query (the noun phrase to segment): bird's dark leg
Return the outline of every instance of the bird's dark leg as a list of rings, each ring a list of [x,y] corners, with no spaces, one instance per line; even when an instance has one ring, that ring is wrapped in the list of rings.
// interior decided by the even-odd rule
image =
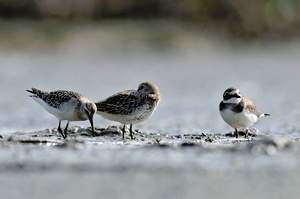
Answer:
[[[62,130],[60,126],[61,125],[61,121],[60,119],[58,127],[58,131],[62,136],[65,140],[65,137],[63,133],[62,134]]]
[[[69,123],[69,121],[68,121],[66,126],[64,130],[65,136],[65,140],[67,137],[67,131]]]
[[[123,134],[122,138],[123,137],[124,140],[125,138],[125,131],[126,125],[124,125],[122,129]]]
[[[237,129],[236,127],[235,129],[235,134],[237,139],[239,135],[239,133]]]
[[[245,138],[248,137],[249,133],[249,129],[247,128],[245,132]]]
[[[132,141],[134,138],[133,137],[132,124],[130,124],[130,134]]]

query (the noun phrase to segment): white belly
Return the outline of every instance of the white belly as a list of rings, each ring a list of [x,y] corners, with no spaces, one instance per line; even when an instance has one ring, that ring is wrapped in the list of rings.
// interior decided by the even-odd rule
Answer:
[[[49,106],[49,105],[39,98],[32,98],[45,108],[48,112],[52,114],[59,120],[77,121],[81,120],[82,119],[78,118],[78,113],[76,109],[75,110],[76,105],[74,103],[70,102],[65,102],[63,106],[59,107],[59,109]]]
[[[219,112],[224,121],[232,127],[235,128],[248,128],[254,124],[257,120],[258,119],[257,116],[251,113],[247,110],[243,110],[243,111],[239,113],[235,113],[230,110],[224,110]]]

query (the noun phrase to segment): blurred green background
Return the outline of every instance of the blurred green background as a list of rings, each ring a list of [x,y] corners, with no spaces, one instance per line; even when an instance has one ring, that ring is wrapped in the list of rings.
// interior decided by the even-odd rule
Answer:
[[[272,36],[294,36],[300,34],[300,0],[128,0],[124,1],[116,0],[0,0],[0,17],[4,19],[21,18],[38,19],[89,20],[117,19],[121,18],[140,19],[153,19],[169,18],[193,22],[214,28],[218,31],[223,31],[234,38],[252,38],[271,35]]]

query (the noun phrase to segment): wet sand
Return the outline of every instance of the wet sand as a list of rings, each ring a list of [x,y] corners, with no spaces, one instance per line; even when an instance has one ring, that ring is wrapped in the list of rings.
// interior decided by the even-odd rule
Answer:
[[[136,130],[134,140],[127,139],[123,140],[120,131],[117,127],[103,128],[97,128],[97,137],[91,138],[89,128],[74,127],[70,129],[68,140],[64,140],[59,136],[56,129],[48,129],[37,132],[17,133],[2,136],[0,143],[0,153],[1,159],[0,174],[1,192],[3,198],[53,198],[54,192],[57,198],[78,198],[82,197],[91,198],[191,198],[199,197],[220,198],[278,198],[298,198],[299,190],[300,159],[298,157],[300,150],[300,139],[283,139],[260,134],[247,137],[241,136],[235,139],[232,135],[214,134],[168,134],[144,133]]]

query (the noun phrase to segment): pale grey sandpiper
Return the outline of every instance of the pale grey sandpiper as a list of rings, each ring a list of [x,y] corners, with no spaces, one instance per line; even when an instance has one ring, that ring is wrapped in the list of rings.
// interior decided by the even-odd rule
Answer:
[[[50,113],[56,117],[59,121],[58,130],[61,134],[64,139],[68,138],[67,137],[67,129],[70,121],[80,121],[89,120],[91,125],[93,137],[95,136],[93,121],[93,116],[97,109],[96,105],[81,94],[75,92],[64,90],[59,90],[51,92],[47,92],[39,90],[35,88],[31,88],[31,90],[25,90],[33,94],[29,96],[34,99],[38,103],[42,106]],[[68,121],[63,133],[60,126],[63,119]]]
[[[160,95],[158,87],[154,83],[150,82],[144,82],[139,85],[137,90],[128,90],[117,93],[105,99],[95,103],[97,107],[97,114],[101,115],[104,118],[110,120],[119,122],[124,125],[122,130],[123,132],[123,139],[125,139],[125,131],[126,125],[130,124],[130,135],[133,140],[133,136],[132,125],[138,123],[139,123],[144,121],[152,115],[160,101]]]
[[[235,134],[237,139],[239,134],[238,132],[238,128],[246,128],[246,136],[248,135],[249,127],[250,127],[261,117],[270,116],[270,114],[266,114],[261,112],[254,104],[253,102],[246,98],[242,97],[238,88],[231,87],[227,89],[226,89],[224,93],[223,94],[223,101],[219,104],[219,108],[220,114],[224,121],[228,124],[235,129]]]

